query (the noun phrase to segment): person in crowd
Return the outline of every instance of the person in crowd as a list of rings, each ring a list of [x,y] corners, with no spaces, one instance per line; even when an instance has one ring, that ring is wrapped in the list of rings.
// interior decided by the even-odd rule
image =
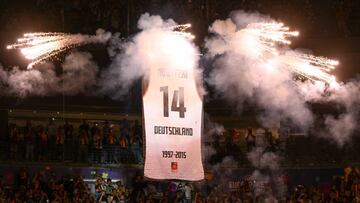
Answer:
[[[123,181],[118,181],[116,184],[115,190],[113,192],[115,197],[116,195],[119,199],[119,203],[124,203],[128,201],[127,197],[128,195],[127,189],[123,183],[121,182]]]
[[[98,150],[95,148],[96,144],[95,141],[96,137],[95,139],[95,134],[96,134],[98,129],[99,129],[98,125],[100,125],[96,122],[95,121],[92,125],[91,129],[90,130],[90,140],[89,138],[90,142],[89,145],[90,149],[93,162],[95,162],[96,158],[95,157],[95,152]]]
[[[97,131],[99,129],[99,125],[98,122],[94,122],[93,125],[90,130],[91,136],[95,136],[94,135]]]
[[[56,147],[56,141],[57,131],[57,127],[54,122],[53,119],[49,119],[49,121],[46,127],[46,132],[48,136],[48,145],[49,149],[55,149]],[[50,160],[55,160],[53,159],[57,158],[56,150],[49,150],[49,156],[48,156]]]
[[[116,149],[115,146],[115,138],[116,140],[114,130],[112,126],[110,126],[109,129],[107,136],[107,163],[113,163],[114,161],[114,154]]]
[[[74,128],[72,124],[66,119],[65,122],[64,126],[65,144],[65,150],[64,159],[67,159],[69,157],[70,159],[74,159],[74,153],[75,153],[73,145],[73,136]]]
[[[65,138],[63,126],[59,126],[57,130],[56,139],[56,143],[55,141],[56,147],[56,157],[58,160],[63,161],[64,159],[64,150]]]
[[[120,145],[119,148],[119,155],[117,156],[119,161],[122,163],[128,163],[129,161],[129,151],[128,153],[129,148],[129,144],[127,139],[125,135],[120,135],[119,144]]]
[[[142,127],[138,120],[135,120],[134,124],[132,128],[132,137],[137,137],[142,138]]]
[[[24,168],[20,168],[20,169],[17,179],[17,186],[20,188],[28,188],[29,180],[29,175],[26,169]]]
[[[200,192],[197,191],[196,193],[195,191],[194,200],[193,202],[196,203],[204,203],[203,197],[202,197]]]
[[[39,131],[40,145],[39,152],[40,150],[39,156],[39,160],[41,161],[45,161],[47,160],[48,146],[48,135],[46,131],[43,126],[39,126]]]
[[[87,161],[89,138],[89,126],[86,121],[87,120],[83,120],[83,122],[79,127],[79,135],[78,139],[79,143],[79,161],[84,163],[85,162]]]
[[[106,120],[103,125],[102,131],[103,137],[103,145],[106,145],[107,143],[107,141],[110,129],[110,125],[108,121]]]
[[[162,197],[159,202],[160,203],[170,203],[169,196],[169,192],[168,191],[164,191]]]
[[[94,148],[93,157],[93,161],[96,163],[101,163],[102,151],[102,135],[100,129],[96,128],[93,137],[93,150]]]
[[[115,199],[114,201],[114,196],[109,194],[110,195],[106,195],[106,193],[104,190],[101,194],[101,195],[97,201],[99,203],[116,203]]]
[[[98,198],[102,195],[101,194],[105,189],[105,183],[103,178],[99,175],[96,177],[95,188],[95,198],[98,199],[100,199]]]
[[[141,150],[142,145],[139,138],[134,138],[131,143],[131,149],[133,154],[135,158],[135,163],[139,164],[143,164],[142,149]]]
[[[255,147],[256,141],[255,143],[256,139],[255,141],[256,138],[254,134],[252,129],[250,128],[247,129],[247,134],[246,132],[245,137],[247,145],[247,151],[249,152]]]
[[[25,147],[25,160],[32,161],[34,160],[34,151],[35,139],[35,132],[34,128],[33,128],[30,120],[28,120],[26,126],[24,130],[24,137],[26,146]]]
[[[184,190],[184,203],[192,203],[192,193],[193,187],[189,184],[191,183],[185,183]]]
[[[130,128],[130,123],[125,117],[122,121],[121,119],[120,127],[120,131],[121,135],[125,136],[128,141],[132,140],[130,138],[131,133]]]
[[[16,160],[17,158],[18,147],[18,143],[19,137],[16,124],[10,124],[9,130],[10,146],[10,157],[12,160]]]
[[[268,151],[275,152],[276,150],[275,140],[272,133],[269,129],[270,128],[265,128],[265,133],[264,131],[266,143],[266,151]]]

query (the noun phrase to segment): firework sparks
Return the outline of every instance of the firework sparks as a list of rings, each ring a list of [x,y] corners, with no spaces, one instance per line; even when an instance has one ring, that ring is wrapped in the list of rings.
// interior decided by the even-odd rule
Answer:
[[[299,31],[292,31],[281,23],[251,23],[244,29],[240,31],[249,36],[252,42],[251,46],[255,49],[251,50],[259,58],[263,60],[268,65],[272,65],[271,61],[276,57],[279,58],[277,63],[280,67],[288,69],[293,72],[309,79],[314,80],[320,80],[330,84],[336,81],[335,77],[329,73],[332,70],[338,65],[338,61],[321,57],[311,55],[296,53],[290,53],[281,54],[279,47],[282,46],[291,44],[290,38],[299,36]]]
[[[327,83],[331,84],[335,82],[336,80],[335,76],[331,75],[329,72],[334,69],[338,65],[337,61],[322,57],[318,57],[311,55],[302,54],[296,53],[291,53],[289,54],[285,54],[282,58],[282,62],[284,63],[284,67],[287,68],[303,76],[312,80],[321,80]]]
[[[77,34],[55,33],[51,33],[39,32],[37,33],[25,33],[23,37],[17,40],[17,43],[7,46],[7,49],[19,49],[22,54],[28,59],[33,61],[28,65],[28,69],[30,69],[34,66],[50,59],[56,57],[63,52],[72,48],[86,44],[91,43],[97,42],[101,42],[102,38],[98,36],[93,36]]]
[[[193,39],[196,37],[189,32],[186,31],[191,27],[191,24],[181,24],[183,25],[179,25],[167,27],[165,29],[170,31],[171,33],[182,36],[189,39]]]

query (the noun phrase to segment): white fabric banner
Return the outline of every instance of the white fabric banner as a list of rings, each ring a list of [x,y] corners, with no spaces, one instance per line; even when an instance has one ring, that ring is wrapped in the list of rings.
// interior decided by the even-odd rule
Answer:
[[[202,97],[200,96],[196,81],[194,69],[185,68],[181,69],[152,68],[150,74],[148,84],[144,85],[143,106],[146,144],[144,173],[145,177],[153,179],[176,179],[196,181],[204,179],[204,174],[201,153],[202,112]]]

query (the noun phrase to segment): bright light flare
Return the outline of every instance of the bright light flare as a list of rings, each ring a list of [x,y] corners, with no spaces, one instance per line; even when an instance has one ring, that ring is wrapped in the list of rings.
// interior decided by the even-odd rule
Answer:
[[[336,81],[335,76],[328,73],[335,68],[336,61],[329,59],[321,57],[317,57],[310,55],[301,54],[295,53],[291,53],[293,54],[288,54],[284,55],[281,59],[284,68],[288,68],[289,70],[305,77],[312,80],[320,80],[325,82],[329,84]]]
[[[191,27],[191,24],[182,24],[180,25],[172,26],[164,28],[166,30],[168,30],[173,34],[179,35],[188,39],[192,40],[196,37],[189,32],[186,31]]]
[[[331,70],[335,69],[339,62],[328,58],[294,52],[290,53],[282,53],[282,47],[291,44],[290,38],[299,36],[299,31],[292,31],[282,23],[272,22],[274,23],[255,23],[249,24],[245,29],[239,30],[247,35],[249,35],[247,39],[251,39],[251,44],[248,48],[253,53],[255,53],[257,58],[263,61],[266,67],[270,65],[269,61],[271,61],[275,58],[280,58],[276,66],[287,69],[294,73],[295,73],[312,80],[320,80],[329,84],[336,83],[335,77],[329,73]]]
[[[41,32],[37,33],[24,33],[23,38],[19,38],[15,44],[9,45],[5,48],[10,49],[19,49],[26,59],[32,60],[32,62],[28,65],[28,69],[31,69],[33,66],[55,57],[67,50],[84,44],[93,42],[98,40],[96,36],[92,36],[76,34],[56,33],[50,33]]]

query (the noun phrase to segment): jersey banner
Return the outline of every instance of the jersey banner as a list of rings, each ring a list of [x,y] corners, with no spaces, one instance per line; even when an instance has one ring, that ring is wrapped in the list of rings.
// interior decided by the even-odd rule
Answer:
[[[195,73],[193,69],[152,68],[143,95],[143,106],[145,130],[145,138],[146,144],[144,173],[145,177],[153,179],[176,179],[196,181],[204,179],[204,174],[201,153],[202,112],[202,98],[199,93],[195,77]]]

